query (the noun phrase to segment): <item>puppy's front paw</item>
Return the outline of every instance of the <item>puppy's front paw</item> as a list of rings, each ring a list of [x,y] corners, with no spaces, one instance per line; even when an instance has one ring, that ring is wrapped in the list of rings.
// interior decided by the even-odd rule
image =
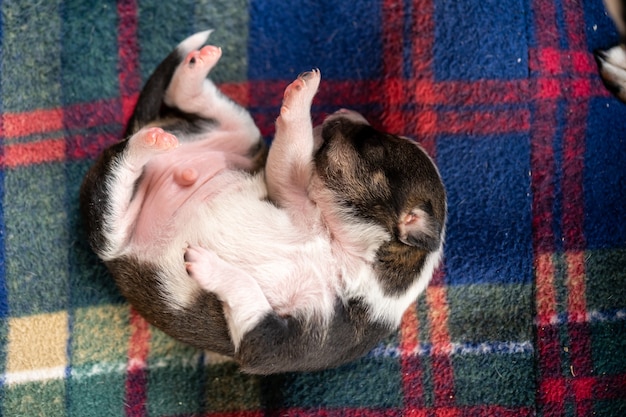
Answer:
[[[161,151],[165,151],[174,148],[178,145],[178,139],[173,135],[164,131],[163,129],[156,127],[149,128],[145,128],[139,131],[133,138],[136,142],[135,143],[147,149]]]
[[[280,117],[288,119],[293,117],[304,116],[309,117],[311,104],[319,86],[321,75],[319,69],[314,70],[300,74],[297,79],[290,84],[286,89],[284,93],[283,102],[280,112]]]
[[[125,159],[129,166],[138,169],[150,160],[155,155],[171,150],[179,145],[178,139],[173,135],[164,131],[163,129],[155,127],[151,127],[142,129],[136,133],[129,139],[127,151]]]

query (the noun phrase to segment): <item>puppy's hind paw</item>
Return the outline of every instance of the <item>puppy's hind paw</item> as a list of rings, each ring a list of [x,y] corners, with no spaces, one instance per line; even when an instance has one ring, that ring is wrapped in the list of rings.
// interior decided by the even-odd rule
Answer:
[[[205,74],[209,72],[218,61],[222,54],[221,48],[213,45],[206,45],[202,49],[189,52],[185,60],[185,64],[189,69],[193,68],[201,71],[205,71]]]
[[[285,90],[283,98],[283,104],[280,113],[281,117],[289,117],[293,115],[309,115],[311,103],[318,89],[321,78],[321,72],[317,69],[306,72],[300,74],[297,79],[290,84]]]

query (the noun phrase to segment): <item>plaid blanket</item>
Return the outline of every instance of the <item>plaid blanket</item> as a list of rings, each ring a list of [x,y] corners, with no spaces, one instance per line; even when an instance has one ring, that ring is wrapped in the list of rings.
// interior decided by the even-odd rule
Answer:
[[[274,0],[122,0],[116,1],[54,0],[40,2],[0,1],[0,319],[0,414],[7,416],[259,416],[263,415],[378,416],[626,416],[626,106],[607,94],[596,73],[591,50],[616,44],[618,37],[599,0],[300,0],[289,2]],[[78,213],[78,188],[85,172],[101,149],[118,140],[142,85],[156,64],[185,36],[208,27],[216,29],[210,41],[223,47],[224,55],[213,74],[225,93],[249,108],[266,138],[271,138],[284,87],[301,72],[317,66],[324,77],[312,111],[316,120],[342,106],[363,112],[375,126],[418,139],[438,163],[448,191],[449,215],[445,260],[428,289],[406,313],[399,331],[362,359],[337,369],[322,372],[255,377],[241,374],[231,361],[178,343],[147,324],[120,296],[101,262],[88,249]]]

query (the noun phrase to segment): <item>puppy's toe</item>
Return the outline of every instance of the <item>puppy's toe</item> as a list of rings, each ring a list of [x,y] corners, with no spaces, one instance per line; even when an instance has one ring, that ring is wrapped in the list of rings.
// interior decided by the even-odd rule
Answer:
[[[217,62],[222,55],[222,51],[221,47],[216,46],[212,45],[205,46],[199,51],[202,58],[208,61],[209,64]]]
[[[283,100],[283,104],[281,108],[281,116],[286,117],[293,115],[308,115],[313,98],[319,86],[320,78],[320,74],[319,70],[312,70],[299,75],[297,79],[287,86],[284,93]]]
[[[222,49],[219,47],[211,45],[207,45],[201,49],[192,51],[188,53],[184,61],[184,64],[187,70],[187,74],[197,73],[199,77],[203,77],[204,78],[220,59],[222,54]]]
[[[143,147],[155,150],[168,150],[177,147],[179,143],[177,137],[157,127],[152,127],[150,128],[143,129],[136,134],[136,139]]]
[[[298,78],[300,79],[307,80],[317,78],[319,78],[320,73],[319,69],[312,69],[314,70],[304,72],[299,75]]]
[[[185,263],[197,263],[201,261],[204,253],[209,251],[199,246],[194,245],[190,245],[185,249],[184,257]]]

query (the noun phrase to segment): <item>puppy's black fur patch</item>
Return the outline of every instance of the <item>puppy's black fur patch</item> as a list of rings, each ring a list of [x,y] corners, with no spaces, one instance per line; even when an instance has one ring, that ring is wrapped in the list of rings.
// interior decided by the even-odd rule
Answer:
[[[353,360],[367,353],[382,339],[390,334],[393,330],[390,326],[380,323],[372,322],[365,305],[359,300],[351,300],[345,305],[338,300],[335,305],[335,310],[330,327],[320,334],[320,328],[309,328],[304,321],[294,317],[281,317],[274,313],[267,314],[255,328],[250,331],[243,340],[235,358],[244,365],[243,370],[247,370],[245,364],[254,364],[253,372],[262,369],[264,374],[282,372],[286,369],[301,370],[316,370],[334,367]]]
[[[161,279],[167,279],[158,266],[138,261],[129,257],[123,257],[105,263],[111,273],[116,278],[116,282],[123,296],[130,300],[134,308],[153,325],[175,338],[197,348],[204,349],[210,346],[212,351],[229,356],[234,356],[234,348],[230,338],[221,303],[214,294],[198,291],[194,301],[191,305],[175,309],[164,295],[162,288]]]

